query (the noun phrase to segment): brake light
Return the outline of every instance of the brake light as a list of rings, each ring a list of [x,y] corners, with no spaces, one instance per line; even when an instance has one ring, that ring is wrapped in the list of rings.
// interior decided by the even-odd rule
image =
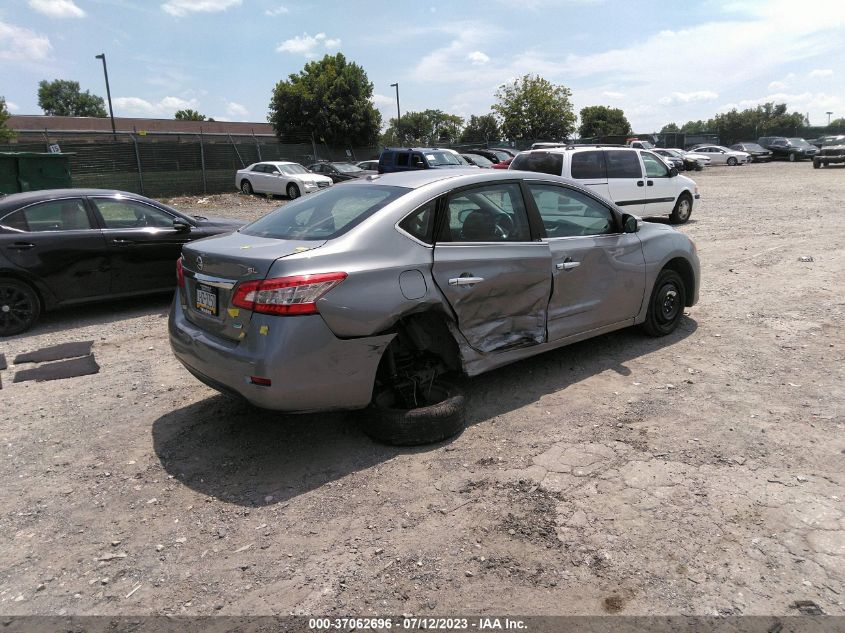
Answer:
[[[236,286],[232,300],[234,306],[261,313],[284,315],[301,315],[318,313],[316,302],[330,290],[347,278],[346,272],[335,272],[243,282]]]
[[[179,288],[185,288],[185,281],[181,256],[176,262],[176,270],[177,284]]]

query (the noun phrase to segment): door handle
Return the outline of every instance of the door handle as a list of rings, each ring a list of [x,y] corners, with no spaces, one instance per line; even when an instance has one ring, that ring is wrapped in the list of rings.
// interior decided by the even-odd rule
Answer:
[[[567,261],[561,262],[556,264],[556,270],[571,270],[580,266],[581,262],[577,261]]]
[[[640,180],[636,183],[638,187],[642,187],[644,186],[644,182],[641,180]]]
[[[458,277],[456,278],[452,278],[448,280],[449,285],[454,286],[458,286],[473,285],[478,283],[484,281],[484,278],[478,277]]]
[[[654,182],[652,180],[648,180],[647,183],[648,186],[653,186]]]
[[[123,239],[113,239],[112,238],[111,243],[118,246],[124,246],[129,245],[134,243],[134,241],[133,240]]]
[[[27,250],[35,247],[35,244],[26,242],[16,242],[6,248],[16,250]]]

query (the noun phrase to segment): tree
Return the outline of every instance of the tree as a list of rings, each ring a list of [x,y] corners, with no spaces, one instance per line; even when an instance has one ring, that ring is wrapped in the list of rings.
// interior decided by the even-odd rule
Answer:
[[[381,126],[381,115],[371,102],[373,86],[362,68],[339,53],[333,56],[328,54],[321,60],[307,63],[299,74],[290,74],[287,81],[279,81],[274,88],[269,108],[268,121],[272,124],[279,139],[283,141],[305,141],[313,135],[331,145],[346,146],[370,146],[376,144]]]
[[[524,139],[528,140],[535,139],[561,140],[571,135],[575,128],[576,119],[570,99],[571,91],[566,87],[554,84],[541,77],[527,74],[511,83],[501,85],[495,94],[498,102],[491,107],[498,116],[503,135],[512,140]]]
[[[4,96],[0,96],[0,141],[6,141],[10,140],[16,136],[16,134],[14,130],[8,127],[7,122],[10,116],[10,114],[7,108],[6,101]]]
[[[681,129],[679,127],[676,123],[672,122],[663,126],[660,131],[661,134],[674,133],[680,133]]]
[[[189,109],[183,109],[177,111],[174,117],[176,120],[191,121],[203,121],[207,120],[207,117],[195,110]]]
[[[420,112],[408,111],[401,118],[399,131],[396,127],[396,119],[390,119],[388,128],[382,138],[389,145],[426,145],[449,144],[457,142],[463,123],[463,119],[456,115],[448,114],[440,110],[428,109]]]
[[[602,106],[589,106],[581,109],[580,113],[581,123],[578,134],[583,138],[606,135],[628,135],[631,131],[631,126],[621,109]]]
[[[51,82],[45,80],[39,81],[38,98],[38,104],[47,115],[64,116],[97,117],[107,117],[103,98],[93,95],[89,91],[81,92],[79,82],[57,79]]]
[[[471,115],[469,120],[460,137],[461,143],[485,143],[491,140],[498,140],[501,134],[498,123],[494,115],[488,114],[479,116]]]
[[[841,128],[845,128],[845,118],[838,118],[831,121],[830,122],[828,127],[831,128],[830,127],[839,129]]]
[[[710,132],[718,134],[722,143],[727,145],[741,141],[756,140],[759,136],[770,135],[797,135],[800,129],[807,126],[806,116],[799,112],[788,113],[786,104],[777,104],[769,102],[758,106],[740,111],[734,109],[727,112],[718,114],[708,120],[689,121],[680,128],[681,132],[688,134]]]

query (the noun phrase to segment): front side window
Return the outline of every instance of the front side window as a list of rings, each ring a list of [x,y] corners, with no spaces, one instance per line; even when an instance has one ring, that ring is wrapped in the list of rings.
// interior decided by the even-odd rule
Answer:
[[[93,200],[103,219],[105,227],[109,229],[122,229],[146,227],[172,228],[174,217],[166,212],[146,204],[129,200],[99,198]]]
[[[454,193],[448,198],[447,209],[448,223],[445,228],[440,240],[450,242],[510,242],[531,240],[527,214],[519,185],[514,183],[483,186]]]
[[[0,224],[15,229],[32,232],[82,230],[93,229],[82,199],[68,199],[51,201],[35,204],[7,215],[0,220]]]
[[[401,152],[396,154],[396,165],[402,167],[407,167],[409,164],[409,153]]]
[[[646,172],[646,176],[650,178],[664,178],[669,177],[669,169],[664,162],[654,155],[649,152],[643,152],[642,157]]]
[[[609,208],[583,193],[561,186],[538,183],[529,183],[528,187],[536,204],[549,238],[602,235],[616,232],[613,214]]]
[[[333,187],[297,200],[282,207],[243,228],[241,232],[248,235],[278,239],[319,240],[332,239],[344,233],[395,200],[409,192],[408,188],[377,185],[362,185],[353,187]]]
[[[642,173],[639,158],[635,150],[621,150],[617,151],[609,151],[605,152],[608,178],[642,178]]]

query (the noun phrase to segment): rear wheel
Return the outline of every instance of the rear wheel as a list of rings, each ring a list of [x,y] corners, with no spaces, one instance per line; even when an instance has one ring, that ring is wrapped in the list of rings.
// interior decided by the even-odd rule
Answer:
[[[8,336],[18,334],[27,330],[34,324],[40,315],[41,309],[40,301],[34,289],[26,283],[11,278],[0,278],[0,336]]]
[[[682,316],[686,300],[686,291],[683,280],[675,270],[665,269],[658,276],[649,301],[646,319],[642,325],[643,331],[652,336],[666,336],[675,330]]]
[[[673,210],[670,215],[670,221],[674,224],[679,224],[686,223],[690,218],[692,210],[692,198],[688,192],[683,192],[679,197]]]
[[[404,402],[405,398],[398,390],[386,388],[375,393],[371,405],[361,413],[361,425],[365,433],[377,440],[392,445],[409,446],[433,443],[449,438],[461,432],[465,425],[465,398],[457,387],[448,383],[437,381],[421,388],[414,396],[416,403]],[[417,404],[412,408],[404,408],[410,404]]]
[[[241,187],[240,187],[242,192],[247,195],[251,195],[253,193],[253,189],[251,184],[248,180],[244,179],[241,183]]]
[[[286,189],[288,197],[292,200],[300,196],[300,191],[297,185],[291,182]]]
[[[813,168],[817,169],[821,167],[822,163],[817,159],[813,159]]]

